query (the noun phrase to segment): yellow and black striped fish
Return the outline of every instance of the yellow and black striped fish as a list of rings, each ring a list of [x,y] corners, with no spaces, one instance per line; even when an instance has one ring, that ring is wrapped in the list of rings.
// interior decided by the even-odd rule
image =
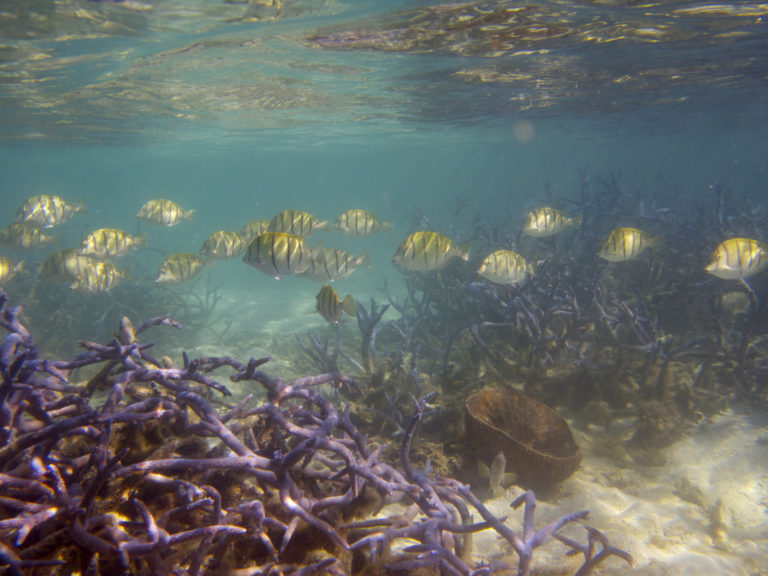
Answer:
[[[392,229],[392,225],[388,222],[382,222],[373,214],[365,210],[357,209],[350,209],[340,215],[337,219],[334,225],[334,229],[346,235],[353,236],[369,236],[379,231]]]
[[[296,210],[284,210],[274,216],[269,225],[268,232],[278,232],[291,234],[305,238],[313,234],[318,231],[326,228],[328,224],[326,221],[319,221],[313,216],[307,212]]]
[[[170,227],[178,224],[183,220],[191,220],[196,210],[184,210],[176,203],[170,200],[164,199],[154,199],[145,203],[137,214],[138,218],[152,224]]]
[[[205,261],[196,254],[188,253],[175,253],[168,257],[161,263],[158,274],[155,282],[159,284],[176,284],[184,282],[192,278],[200,272],[205,265]]]
[[[533,273],[531,265],[527,263],[524,257],[517,253],[510,250],[497,250],[485,258],[478,270],[479,275],[495,283],[506,285],[514,285],[523,282],[529,275]]]
[[[570,226],[578,228],[581,224],[582,216],[577,216],[571,217],[559,210],[549,207],[541,207],[529,212],[526,216],[526,220],[523,229],[524,233],[530,236],[537,237],[545,237],[557,234],[565,228]]]
[[[326,283],[320,290],[316,297],[316,309],[325,320],[333,324],[338,324],[344,311],[351,316],[356,316],[356,305],[353,297],[349,294],[342,300],[333,288]]]
[[[264,273],[278,279],[283,275],[292,274],[299,274],[307,269],[311,260],[310,251],[304,239],[296,235],[278,232],[267,232],[257,236],[249,245],[242,260]]]
[[[235,232],[226,230],[221,230],[210,235],[205,241],[200,251],[201,256],[219,259],[233,258],[240,255],[247,246],[245,239],[239,234]]]
[[[6,257],[0,257],[0,283],[11,279],[19,272],[23,269],[23,262],[14,263],[13,261]]]
[[[318,242],[310,251],[310,260],[307,269],[300,274],[301,277],[321,282],[333,282],[347,277],[359,267],[370,267],[370,258],[367,252],[357,257],[350,252],[339,249],[322,247],[322,242]]]
[[[56,236],[47,235],[42,232],[36,227],[23,223],[15,223],[8,226],[0,232],[0,242],[16,248],[31,249],[43,247],[57,240]]]
[[[253,220],[248,223],[241,229],[240,234],[245,240],[246,244],[251,242],[256,236],[268,231],[270,221],[261,219]]]
[[[648,237],[646,233],[639,229],[626,227],[613,230],[606,239],[598,252],[598,256],[611,262],[618,262],[627,261],[635,258],[641,254],[646,248],[655,248],[659,239],[652,239]]]
[[[41,274],[46,277],[56,280],[63,281],[70,281],[77,277],[85,268],[98,262],[98,260],[90,256],[83,254],[80,249],[66,249],[55,252],[43,261],[41,268]]]
[[[710,263],[706,267],[706,272],[723,279],[744,279],[760,273],[768,267],[768,244],[758,240],[746,238],[732,238],[721,243],[712,254]]]
[[[419,231],[407,237],[399,246],[393,258],[394,262],[410,270],[419,271],[431,271],[444,267],[453,257],[458,257],[464,260],[468,260],[470,251],[469,245],[463,246],[456,246],[451,239],[439,233],[428,231]]]
[[[39,195],[30,198],[25,201],[19,209],[16,220],[17,223],[26,223],[35,226],[46,228],[54,227],[66,221],[75,213],[84,209],[84,205],[80,203],[69,204],[58,196],[52,195]]]
[[[94,231],[87,235],[82,243],[82,250],[83,254],[100,258],[116,257],[125,254],[136,246],[146,246],[146,238],[144,235],[136,236],[131,235],[119,229],[107,228],[102,228]]]
[[[118,268],[112,263],[105,261],[99,261],[87,266],[78,273],[70,286],[73,289],[83,292],[92,293],[105,292],[110,290],[126,277],[126,273]]]

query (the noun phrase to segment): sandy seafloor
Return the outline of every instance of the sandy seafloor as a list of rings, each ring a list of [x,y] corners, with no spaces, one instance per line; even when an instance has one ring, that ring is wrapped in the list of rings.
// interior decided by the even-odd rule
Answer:
[[[537,530],[562,515],[589,509],[589,519],[566,526],[560,533],[579,542],[587,542],[582,524],[593,526],[607,535],[611,544],[633,555],[634,571],[619,557],[608,558],[593,574],[618,576],[632,573],[644,576],[696,575],[768,576],[768,416],[764,411],[742,404],[732,404],[725,412],[705,420],[688,430],[684,437],[667,448],[660,448],[653,463],[635,461],[629,452],[607,450],[606,445],[621,446],[634,434],[633,421],[616,420],[608,433],[599,425],[581,429],[565,414],[583,456],[575,474],[537,500],[536,523]],[[278,347],[313,328],[323,341],[329,334],[308,296],[320,284],[284,278],[282,290],[270,292],[276,299],[271,305],[265,292],[249,301],[248,293],[231,292],[219,305],[224,315],[230,310],[238,315],[237,324],[223,346],[202,333],[197,347],[185,350],[190,356],[231,355],[241,360],[270,355],[274,358],[263,369],[271,375],[289,378],[307,374],[296,370]],[[494,564],[499,574],[516,574],[516,556],[509,545],[494,532],[489,530],[474,535],[474,562]],[[581,556],[566,557],[567,546],[551,538],[534,554],[534,574],[573,576],[581,564]],[[502,494],[484,500],[484,504],[517,533],[521,535],[523,511],[509,506],[524,490],[513,484]],[[350,279],[336,288],[341,292],[369,289],[364,271],[356,283]],[[403,513],[402,505],[387,506],[381,513],[382,517]],[[162,349],[162,333],[148,335]],[[355,372],[342,358],[340,365],[354,378]],[[356,331],[354,320],[347,319],[344,330]],[[714,519],[713,510],[720,501],[719,526]],[[402,540],[400,549],[416,543]],[[230,386],[236,394],[260,390],[238,390]]]

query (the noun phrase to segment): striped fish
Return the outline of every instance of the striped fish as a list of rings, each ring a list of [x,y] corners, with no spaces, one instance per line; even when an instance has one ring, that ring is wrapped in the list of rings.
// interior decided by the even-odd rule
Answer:
[[[479,275],[495,283],[506,285],[514,285],[522,282],[526,279],[528,275],[533,273],[532,268],[526,261],[524,257],[510,250],[497,250],[485,258],[478,270]]]
[[[24,223],[45,228],[53,227],[66,221],[75,213],[84,209],[84,205],[80,203],[70,204],[58,196],[52,195],[39,195],[27,199],[18,210],[16,221],[18,223]]]
[[[328,224],[326,221],[319,221],[313,216],[307,212],[296,210],[284,210],[273,217],[268,228],[268,232],[278,232],[296,235],[302,237],[307,237],[318,231],[326,228]]]
[[[246,244],[251,242],[256,236],[268,231],[270,221],[257,219],[258,220],[252,220],[241,229],[240,234],[245,240]]]
[[[132,247],[146,245],[146,239],[144,235],[136,236],[131,235],[119,229],[107,228],[102,228],[94,231],[87,235],[82,243],[82,250],[83,254],[100,258],[116,257],[128,253]]]
[[[598,256],[611,262],[618,262],[627,261],[635,258],[641,254],[646,248],[654,248],[659,240],[655,239],[650,239],[645,232],[635,228],[624,227],[613,230],[606,239],[598,252]]]
[[[161,263],[157,277],[154,281],[159,284],[176,284],[184,282],[196,276],[202,269],[205,265],[205,261],[197,255],[190,253],[175,253],[168,257]]]
[[[394,262],[410,270],[419,271],[431,271],[444,267],[453,257],[458,257],[464,260],[468,260],[470,250],[469,246],[456,246],[451,239],[439,233],[428,231],[419,231],[407,237],[399,246],[393,258]]]
[[[41,268],[41,274],[51,279],[70,282],[78,276],[85,268],[98,262],[98,260],[90,256],[83,254],[80,249],[66,249],[55,252],[43,261]]]
[[[333,324],[338,324],[341,319],[342,313],[345,312],[351,316],[356,316],[356,305],[354,300],[349,293],[342,301],[331,285],[325,284],[320,290],[316,297],[316,309],[325,320]]]
[[[581,216],[571,217],[556,209],[549,207],[541,207],[527,214],[523,230],[525,234],[535,237],[545,237],[557,234],[565,228],[570,226],[578,228],[581,224]]]
[[[299,274],[307,269],[311,260],[310,251],[302,237],[292,234],[277,232],[267,232],[257,236],[249,245],[242,260],[264,273],[278,279],[283,275],[294,274]]]
[[[126,277],[125,272],[119,269],[111,263],[106,261],[100,261],[87,266],[79,272],[70,286],[73,289],[83,292],[92,293],[105,292],[117,285],[120,281]]]
[[[8,226],[0,232],[0,242],[16,248],[31,249],[43,247],[57,240],[56,236],[47,235],[42,232],[36,227],[23,223],[15,223]]]
[[[200,251],[201,256],[221,259],[234,258],[242,253],[247,245],[245,239],[238,233],[226,230],[221,230],[210,235],[205,241]]]
[[[386,222],[382,222],[374,215],[367,211],[359,209],[351,209],[340,215],[335,222],[334,229],[346,235],[353,236],[369,236],[379,231],[392,229],[391,223]]]
[[[367,252],[357,257],[350,252],[343,250],[323,247],[322,242],[318,242],[310,251],[310,260],[306,270],[301,273],[300,277],[321,282],[331,282],[345,278],[351,274],[357,267],[370,267],[370,258]]]
[[[711,257],[711,261],[706,267],[706,272],[723,279],[743,279],[757,274],[768,268],[768,244],[755,239],[741,238],[733,238],[723,242],[716,248]]]
[[[152,224],[170,227],[178,224],[183,220],[191,220],[194,214],[195,210],[184,210],[176,203],[170,200],[164,199],[154,199],[145,203],[137,214],[137,218],[141,219]]]
[[[15,263],[7,257],[0,257],[0,281],[6,281],[11,279],[19,272],[23,269],[23,262]]]

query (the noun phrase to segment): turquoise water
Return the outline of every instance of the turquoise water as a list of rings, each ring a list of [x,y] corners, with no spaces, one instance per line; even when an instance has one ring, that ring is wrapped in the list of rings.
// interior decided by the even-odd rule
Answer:
[[[281,209],[299,209],[330,221],[349,208],[365,208],[394,229],[361,239],[323,230],[308,241],[371,255],[371,266],[333,284],[342,297],[349,292],[360,302],[386,301],[383,287],[402,297],[408,276],[390,261],[398,246],[409,233],[423,227],[487,250],[476,238],[479,228],[505,230],[513,246],[524,245],[518,236],[526,211],[551,204],[579,213],[587,181],[594,190],[618,181],[631,209],[617,212],[615,226],[646,224],[666,239],[663,265],[687,278],[676,290],[698,290],[673,321],[658,319],[672,338],[688,339],[690,327],[709,315],[708,298],[733,290],[746,294],[740,284],[718,284],[702,272],[709,254],[723,238],[710,229],[687,229],[683,239],[656,210],[673,210],[675,222],[692,222],[715,213],[717,184],[751,207],[752,230],[768,241],[768,90],[765,61],[768,9],[765,4],[682,2],[494,2],[468,3],[315,1],[243,2],[161,0],[98,2],[70,0],[55,3],[17,0],[0,4],[0,228],[12,223],[23,200],[42,193],[84,203],[88,210],[50,231],[59,238],[54,245],[31,252],[0,246],[0,255],[25,262],[25,270],[3,285],[13,302],[26,304],[29,323],[45,352],[73,355],[77,339],[109,340],[122,314],[150,316],[177,311],[191,329],[158,345],[163,353],[276,354],[276,365],[292,375],[306,366],[292,366],[283,339],[310,329],[329,330],[314,308],[320,284],[290,276],[277,281],[237,260],[217,262],[193,281],[169,288],[154,285],[161,260],[174,252],[197,252],[208,234],[221,229],[238,230],[251,219],[269,219]],[[38,276],[39,265],[54,251],[78,246],[87,233],[100,226],[147,234],[148,245],[119,260],[130,276],[109,294],[84,294]],[[723,553],[722,573],[764,575],[765,497],[739,500],[740,491],[723,481],[706,493],[737,510],[727,523],[748,546]],[[634,547],[643,574],[670,574],[714,568],[684,561],[655,564],[635,529],[654,513],[642,509],[619,538],[622,546]],[[137,221],[138,208],[152,198],[169,198],[196,212],[193,220],[168,229]],[[210,318],[168,303],[204,298],[208,286],[222,299]],[[689,544],[692,556],[706,557],[708,521],[705,513],[687,511],[702,516]],[[750,428],[749,458],[765,459],[764,436]],[[637,496],[646,482],[661,490],[675,475],[635,479]],[[761,300],[767,298],[765,272],[751,283]],[[624,502],[602,511],[604,520],[631,506]],[[765,328],[756,328],[756,349],[765,352]],[[765,466],[755,466],[755,486],[765,486]],[[620,298],[636,303],[634,286],[623,286]],[[584,464],[595,476],[601,454]],[[459,275],[466,286],[478,280],[470,271]],[[738,518],[741,508],[757,510],[756,517]],[[681,455],[674,461],[678,472],[690,464]],[[666,532],[646,526],[661,541]],[[354,330],[354,319],[344,319],[345,330]],[[530,244],[539,255],[548,245]],[[577,505],[594,506],[588,497]]]

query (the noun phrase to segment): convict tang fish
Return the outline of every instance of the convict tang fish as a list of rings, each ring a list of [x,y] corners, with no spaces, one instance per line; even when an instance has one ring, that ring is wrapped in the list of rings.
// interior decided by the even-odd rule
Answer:
[[[137,215],[137,217],[149,223],[168,227],[175,226],[183,220],[191,220],[194,214],[195,210],[183,210],[179,204],[167,199],[153,199],[143,205]]]
[[[312,215],[306,212],[297,210],[284,210],[273,217],[269,224],[268,231],[273,232],[279,232],[291,234],[302,237],[307,237],[318,231],[326,228],[328,223],[325,221],[319,221]]]
[[[469,260],[470,246],[458,246],[448,237],[438,233],[429,231],[419,231],[408,236],[399,246],[393,258],[394,262],[410,270],[419,271],[431,271],[444,267],[453,257],[458,257],[464,260]]]
[[[210,235],[205,241],[200,251],[200,255],[212,258],[221,259],[233,258],[239,256],[243,251],[247,245],[245,239],[239,234],[235,232],[226,230],[220,230]]]
[[[310,251],[304,239],[296,235],[278,232],[266,232],[256,237],[248,246],[243,261],[263,272],[277,279],[284,275],[293,274],[298,274],[306,270],[310,261]]]
[[[359,267],[370,267],[370,258],[367,252],[357,256],[348,251],[322,246],[322,242],[318,242],[311,250],[309,263],[305,271],[300,274],[300,277],[322,282],[331,282],[345,278]]]
[[[712,254],[710,263],[706,267],[706,272],[723,279],[743,279],[758,274],[768,267],[768,244],[758,240],[746,238],[732,238],[721,243]]]
[[[507,285],[514,285],[523,282],[532,271],[532,267],[528,264],[523,256],[511,250],[497,250],[486,257],[478,270],[479,275],[495,283]]]
[[[635,258],[641,254],[645,249],[657,247],[658,239],[650,239],[647,234],[641,230],[635,228],[623,227],[612,231],[603,243],[598,253],[598,256],[611,262],[618,262],[627,261]]]
[[[134,236],[118,229],[108,228],[102,228],[89,233],[82,242],[82,250],[84,254],[100,258],[116,257],[128,253],[134,246],[143,246],[147,243],[144,235]]]
[[[40,229],[25,223],[12,223],[0,232],[0,242],[16,248],[33,249],[45,246],[57,240],[55,236],[44,234]]]
[[[579,227],[581,224],[581,216],[577,216],[571,217],[559,210],[549,207],[541,207],[529,212],[526,216],[526,220],[523,229],[524,233],[530,236],[537,237],[545,237],[557,234],[567,227]]]
[[[373,213],[360,209],[350,209],[340,215],[337,219],[334,225],[335,229],[346,235],[353,236],[369,236],[379,231],[392,229],[391,223],[385,222],[381,222]]]
[[[27,199],[18,210],[16,222],[21,223],[25,223],[45,228],[53,227],[66,221],[75,213],[84,209],[83,203],[68,203],[58,196],[52,195],[39,195]]]
[[[344,311],[351,316],[355,316],[356,312],[356,306],[353,297],[349,294],[342,300],[336,292],[330,285],[326,284],[320,290],[316,297],[316,309],[324,319],[333,324],[338,324]]]
[[[199,273],[205,265],[205,261],[197,255],[190,253],[175,253],[166,258],[161,264],[155,282],[159,284],[176,284],[184,282],[190,279]]]

